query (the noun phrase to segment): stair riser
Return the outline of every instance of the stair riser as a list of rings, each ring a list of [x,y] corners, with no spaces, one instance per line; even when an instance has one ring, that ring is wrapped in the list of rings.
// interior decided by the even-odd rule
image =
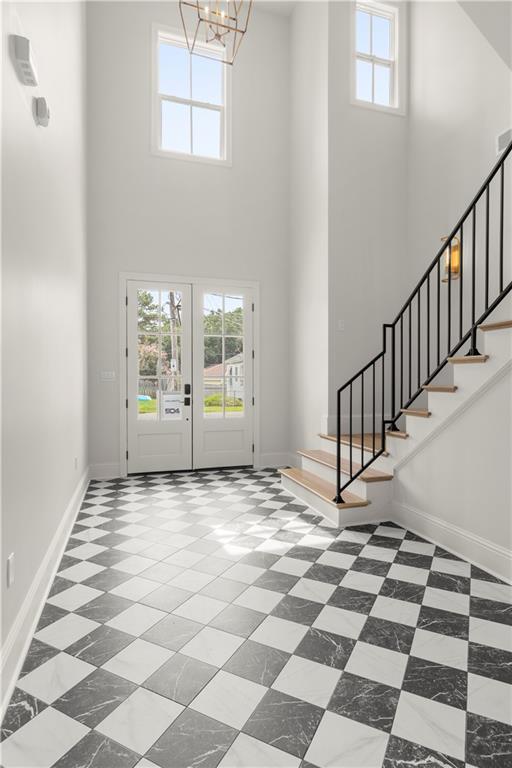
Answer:
[[[490,360],[485,364],[488,366],[492,359],[496,362],[509,360],[512,355],[512,329],[500,329],[502,330],[491,331],[479,335],[478,344],[482,339],[482,346],[487,354],[490,356]]]
[[[320,443],[319,447],[335,456],[336,454],[336,442],[331,440],[320,438]],[[360,446],[353,446],[352,455],[352,460],[360,464],[361,463],[361,450]],[[341,456],[349,461],[350,455],[350,449],[348,445],[341,444]],[[364,462],[369,461],[373,456],[373,452],[363,449]]]
[[[336,484],[336,470],[333,468],[320,463],[306,457],[302,456],[302,468],[307,471],[312,473],[331,483]],[[363,499],[370,498],[367,493],[368,484],[360,480],[357,479],[351,484],[350,491]],[[342,473],[342,484],[346,482],[349,478],[348,475]]]
[[[406,430],[409,435],[409,441],[412,437],[417,440],[424,439],[435,427],[438,420],[433,415],[427,419],[419,418],[410,416],[406,416]]]
[[[463,398],[458,390],[453,393],[444,393],[428,392],[428,407],[432,414],[432,418],[439,419],[443,419],[450,415],[460,404],[462,402]]]
[[[371,522],[379,522],[386,519],[389,515],[389,506],[383,505],[380,509],[378,505],[372,504],[368,506],[354,508],[350,508],[346,510],[340,509],[326,502],[310,491],[286,476],[282,476],[281,480],[283,487],[310,507],[323,516],[337,527],[342,527],[349,525]]]

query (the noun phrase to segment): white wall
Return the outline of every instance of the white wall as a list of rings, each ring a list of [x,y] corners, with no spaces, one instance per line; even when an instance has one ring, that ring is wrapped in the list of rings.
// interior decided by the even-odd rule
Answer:
[[[4,34],[22,33],[31,39],[37,63],[40,86],[28,89],[18,82],[4,44],[2,124],[3,310],[3,381],[2,594],[3,692],[8,686],[50,576],[58,555],[51,545],[87,466],[86,421],[85,225],[83,103],[83,7],[75,3],[39,4],[5,4],[2,9]],[[45,95],[52,111],[49,128],[36,127],[32,115],[32,96]],[[15,552],[15,584],[7,590],[5,580],[7,554]]]
[[[322,2],[301,2],[296,5],[291,19],[290,40],[291,103],[290,120],[291,133],[290,152],[290,242],[289,246],[290,334],[290,441],[292,450],[313,446],[328,404],[328,193],[328,5]]]
[[[233,166],[225,167],[163,158],[150,153],[151,97],[151,29],[153,21],[180,28],[176,3],[99,2],[87,5],[90,306],[90,453],[94,473],[115,472],[119,459],[119,388],[117,383],[100,383],[99,374],[102,369],[119,371],[118,284],[121,271],[129,271],[261,281],[261,371],[261,449],[265,463],[284,460],[288,445],[288,418],[286,402],[288,389],[287,260],[288,206],[288,29],[286,19],[256,8],[233,70]]]

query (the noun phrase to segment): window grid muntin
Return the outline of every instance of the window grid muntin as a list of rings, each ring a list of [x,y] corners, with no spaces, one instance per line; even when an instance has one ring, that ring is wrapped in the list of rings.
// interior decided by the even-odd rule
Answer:
[[[398,15],[395,9],[388,9],[377,5],[361,3],[357,3],[355,7],[354,20],[354,35],[353,52],[356,64],[354,68],[354,91],[355,97],[358,102],[388,109],[398,109],[397,59],[397,33]],[[389,42],[390,58],[386,59],[373,54],[373,17],[384,18],[390,22],[390,38]],[[357,98],[357,60],[366,61],[372,65],[372,101]],[[389,105],[383,105],[375,101],[375,64],[389,68],[390,75]],[[357,11],[368,14],[370,19],[370,55],[357,50]]]

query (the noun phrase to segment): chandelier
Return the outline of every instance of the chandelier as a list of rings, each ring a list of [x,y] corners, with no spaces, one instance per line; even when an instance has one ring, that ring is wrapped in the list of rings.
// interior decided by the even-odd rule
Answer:
[[[179,4],[181,17],[187,45],[190,53],[218,60],[228,64],[233,64],[234,60],[247,29],[253,0],[180,0]]]

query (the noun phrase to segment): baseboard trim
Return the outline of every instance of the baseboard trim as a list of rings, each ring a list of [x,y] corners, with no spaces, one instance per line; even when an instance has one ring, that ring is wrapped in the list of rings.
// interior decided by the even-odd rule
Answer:
[[[505,548],[453,524],[395,500],[392,504],[393,508],[392,519],[404,527],[462,558],[467,560],[500,579],[512,584],[512,553]]]
[[[89,476],[91,480],[106,480],[120,477],[121,475],[119,462],[115,463],[93,464],[91,465],[89,471]]]
[[[89,469],[86,469],[75,489],[45,555],[39,567],[2,648],[1,677],[4,682],[0,714],[2,720],[6,710],[35,630],[42,609],[53,581],[77,514],[79,510],[89,482]]]
[[[259,468],[276,468],[288,466],[290,461],[290,454],[286,452],[277,452],[275,453],[264,453],[260,454]]]

